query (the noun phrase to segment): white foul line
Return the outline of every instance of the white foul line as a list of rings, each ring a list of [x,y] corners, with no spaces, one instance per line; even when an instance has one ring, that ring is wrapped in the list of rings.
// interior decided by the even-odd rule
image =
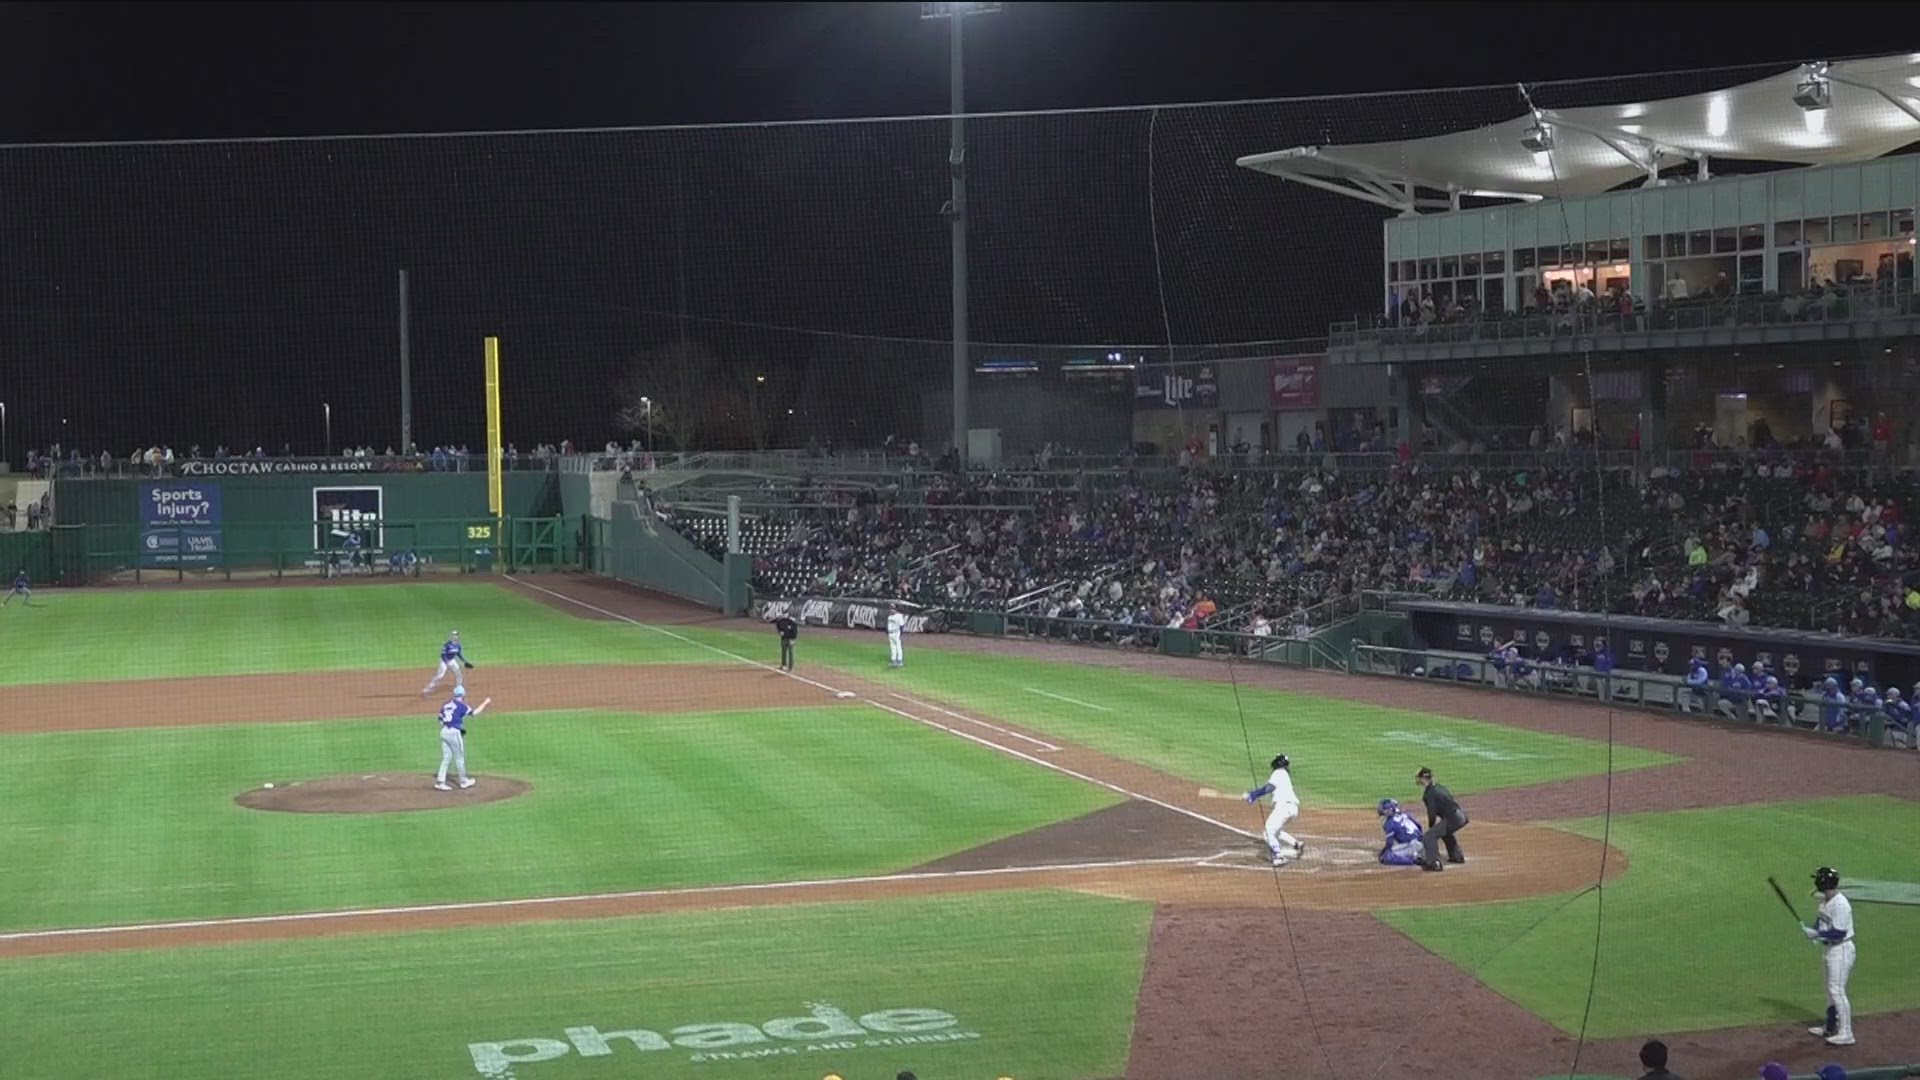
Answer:
[[[357,909],[29,931],[0,934],[0,942],[36,940],[255,925],[268,925],[485,910],[526,906],[549,906],[650,898],[717,895],[824,888],[839,886],[962,879],[1009,875],[1127,868],[1154,865],[1197,865],[1200,857],[1185,856],[1050,864],[985,869],[909,872],[881,875],[616,892]]]
[[[1213,818],[1059,765],[1024,752],[904,711],[871,699],[863,699],[870,705],[893,714],[937,729],[974,743],[1109,790],[1132,799],[1143,801],[1251,839],[1259,838],[1257,834],[1228,824]]]
[[[1140,800],[1251,839],[1259,839],[1258,834],[1178,806],[1063,767],[1026,753],[931,720],[908,713],[870,698],[861,698],[867,703],[887,712],[937,729],[986,747],[1118,793],[1129,798]],[[780,674],[836,695],[843,693],[834,688],[723,649],[588,603],[510,575],[507,580],[611,618],[658,632],[675,639],[768,671]],[[1103,707],[1067,698],[1059,699],[1103,711],[1110,711]],[[1048,692],[1025,688],[1042,696],[1059,697]]]
[[[686,644],[693,645],[760,669],[787,677],[837,696],[842,692],[833,687],[762,662],[753,660],[719,647],[693,639],[653,624],[648,624],[624,615],[509,575],[506,580],[607,617],[662,634]]]
[[[1035,688],[1027,687],[1026,691],[1037,695],[1103,712],[1113,711],[1107,707],[1082,701]]]
[[[920,701],[906,695],[895,692],[890,695],[914,706],[932,710],[961,721],[973,724],[1034,745],[1041,752],[1059,752],[1060,746],[984,721],[963,715],[935,704]]]

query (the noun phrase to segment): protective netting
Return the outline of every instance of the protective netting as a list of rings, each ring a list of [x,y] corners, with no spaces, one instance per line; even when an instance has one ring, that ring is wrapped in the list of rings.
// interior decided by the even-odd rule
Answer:
[[[341,850],[307,846],[312,889],[246,888],[267,833],[226,844],[221,915],[706,888],[821,889],[803,948],[774,921],[703,924],[647,954],[670,970],[648,991],[714,1020],[720,985],[756,1022],[805,1002],[818,1032],[911,1033],[884,1009],[938,1005],[984,1033],[949,1075],[1624,1076],[1648,1036],[1668,1037],[1678,1073],[1745,1075],[1771,1057],[1808,1072],[1830,1052],[1802,1032],[1825,1006],[1819,966],[1784,929],[1767,877],[1799,886],[1820,863],[1897,882],[1912,763],[1862,743],[1910,746],[1920,558],[1903,520],[1913,507],[1915,157],[1839,151],[1867,114],[1897,125],[1912,97],[1834,85],[1829,108],[1765,108],[1741,88],[1780,67],[1420,93],[967,118],[967,432],[953,429],[949,118],[610,131],[0,148],[0,459],[12,464],[0,556],[67,585],[215,572],[346,577],[375,567],[578,568],[801,627],[799,681],[777,678],[764,630],[745,622],[657,630],[674,613],[600,582],[502,585],[548,606],[487,616],[512,673],[500,709],[549,713],[555,736],[507,735],[492,763],[566,799],[572,818],[509,818],[489,837],[508,884],[368,871]],[[59,678],[259,677],[306,664],[386,678],[430,611],[435,640],[472,600],[389,602],[376,633],[335,641],[361,601],[322,596],[191,617],[160,607],[103,615],[111,655]],[[1861,968],[1861,1064],[1914,1060],[1920,927],[1874,910],[1876,965]],[[555,1011],[547,1038],[497,1042],[523,1027],[509,1000],[484,1003],[498,1030],[420,1021],[488,1076],[607,1051],[603,1030]],[[1429,827],[1419,767],[1465,808],[1464,860],[1433,871],[1378,859],[1386,798]],[[30,883],[1,891],[0,933],[63,927],[55,849],[32,840],[17,853]],[[87,911],[87,925],[201,917],[153,867]],[[501,339],[507,509],[485,506],[482,339]],[[1693,147],[1636,143],[1662,99],[1712,92]],[[97,726],[85,687],[9,703],[40,734]],[[863,982],[808,983],[841,958],[935,972],[853,1008]],[[1594,186],[1595,158],[1556,155],[1589,137],[1652,161],[1657,183]],[[84,621],[45,639],[2,621],[0,653],[40,661],[97,648]],[[1246,804],[1285,753],[1301,806],[1286,829]],[[1239,159],[1303,146],[1370,168],[1269,175]],[[663,824],[631,819],[606,762],[644,772]],[[310,756],[373,782],[383,750],[318,742]],[[190,662],[139,647],[140,625],[207,635]],[[763,1001],[738,959],[706,950],[736,934],[789,1000]],[[877,900],[943,904],[861,939]],[[1820,167],[1745,159],[1742,144],[1816,147]],[[1397,184],[1396,175],[1488,175],[1461,192]],[[1500,178],[1522,116],[1541,151]],[[1402,141],[1476,130],[1445,156]],[[167,761],[218,782],[184,740]],[[150,810],[186,796],[137,788],[127,801]],[[462,849],[427,830],[392,848]],[[877,635],[898,605],[905,646]],[[1583,109],[1620,105],[1599,136]],[[600,667],[671,663],[658,678]],[[58,1021],[24,1021],[50,1047]],[[738,811],[741,790],[779,813]]]

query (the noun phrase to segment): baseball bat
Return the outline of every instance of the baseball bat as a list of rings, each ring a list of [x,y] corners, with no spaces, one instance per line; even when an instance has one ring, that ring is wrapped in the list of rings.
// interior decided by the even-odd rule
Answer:
[[[1770,876],[1766,879],[1770,886],[1787,910],[1792,914],[1797,925],[1803,923],[1795,907],[1776,880]]]
[[[1223,792],[1210,788],[1201,788],[1198,792],[1198,797],[1212,799],[1242,799],[1241,795],[1235,793]]]

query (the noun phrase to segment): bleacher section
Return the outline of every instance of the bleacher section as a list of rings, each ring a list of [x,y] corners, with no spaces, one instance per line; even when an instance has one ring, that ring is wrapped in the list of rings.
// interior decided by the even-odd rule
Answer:
[[[804,487],[786,486],[743,523],[743,549],[755,559],[755,588],[763,593],[886,596],[951,606],[1156,625],[1243,625],[1259,618],[1290,626],[1308,609],[1367,590],[1415,591],[1484,602],[1900,637],[1920,636],[1919,547],[1906,537],[1903,511],[1916,494],[1916,474],[1870,456],[1779,452],[1700,455],[1646,467],[1612,456],[1551,454],[1483,469],[1453,457],[1442,468],[1381,456],[1329,470],[1310,458],[1284,459],[1262,467],[1138,472],[1116,487],[1028,482],[1015,474],[994,477],[995,498],[1022,492],[1019,505],[971,505],[978,492],[964,477],[876,488],[853,498],[843,489],[810,506]],[[711,553],[725,548],[724,517],[675,510],[675,526]]]

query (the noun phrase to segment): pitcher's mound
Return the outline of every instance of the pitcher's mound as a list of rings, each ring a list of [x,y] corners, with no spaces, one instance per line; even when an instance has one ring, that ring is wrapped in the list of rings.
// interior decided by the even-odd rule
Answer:
[[[393,813],[445,809],[515,798],[531,789],[526,782],[499,776],[476,776],[477,785],[462,790],[456,786],[450,791],[436,790],[431,773],[376,773],[321,778],[263,786],[239,794],[234,801],[248,809],[295,813],[364,814]]]

